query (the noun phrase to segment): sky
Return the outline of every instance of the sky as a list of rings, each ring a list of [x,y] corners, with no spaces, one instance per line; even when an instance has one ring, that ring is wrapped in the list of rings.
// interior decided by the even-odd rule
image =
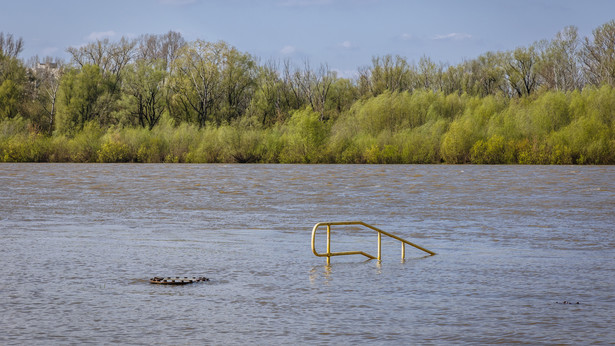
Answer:
[[[371,65],[372,57],[390,54],[403,56],[412,64],[425,56],[437,62],[456,64],[490,51],[502,51],[528,46],[537,40],[553,38],[557,32],[570,25],[577,26],[581,37],[591,37],[593,30],[605,23],[615,19],[615,0],[609,0],[394,0],[95,0],[0,0],[0,32],[23,38],[26,47],[20,57],[26,61],[35,55],[57,57],[68,60],[67,47],[78,47],[98,39],[118,40],[122,37],[135,38],[143,34],[163,34],[171,30],[180,32],[186,40],[225,41],[239,50],[253,55],[262,62],[290,60],[301,66],[306,60],[313,66],[325,64],[341,76],[352,77],[358,68]]]

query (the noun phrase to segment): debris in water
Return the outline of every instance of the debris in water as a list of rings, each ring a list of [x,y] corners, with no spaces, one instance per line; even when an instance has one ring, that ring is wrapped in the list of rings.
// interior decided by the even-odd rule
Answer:
[[[186,284],[209,281],[209,279],[205,277],[191,277],[193,278],[185,277],[154,277],[150,279],[150,283],[155,284],[181,285]]]

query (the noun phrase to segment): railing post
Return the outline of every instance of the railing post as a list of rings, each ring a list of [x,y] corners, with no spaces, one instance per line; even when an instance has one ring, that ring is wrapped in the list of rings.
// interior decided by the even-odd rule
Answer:
[[[378,253],[377,258],[380,262],[381,258],[381,234],[382,233],[378,232]]]
[[[403,242],[401,242],[402,249],[401,250],[401,257],[403,261],[405,258],[405,243]]]
[[[327,225],[327,265],[330,265],[330,232],[331,228],[330,225]]]

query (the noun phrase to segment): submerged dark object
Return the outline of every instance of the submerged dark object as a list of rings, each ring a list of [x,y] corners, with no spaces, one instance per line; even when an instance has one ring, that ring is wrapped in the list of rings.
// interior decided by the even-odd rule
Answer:
[[[573,304],[577,305],[575,304],[580,304],[579,302],[573,303],[574,302],[564,301],[562,302],[556,302],[556,304]]]
[[[189,284],[192,283],[209,281],[209,279],[205,277],[191,277],[193,278],[186,277],[180,278],[182,277],[154,277],[150,279],[150,283],[155,284],[179,285]]]

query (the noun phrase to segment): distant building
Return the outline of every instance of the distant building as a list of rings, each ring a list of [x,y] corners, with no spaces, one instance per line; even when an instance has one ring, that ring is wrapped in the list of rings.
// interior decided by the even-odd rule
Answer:
[[[37,63],[37,69],[56,69],[58,68],[58,64],[56,62],[52,62],[40,63],[41,62]]]
[[[57,62],[43,62],[45,63],[38,62],[34,68],[33,67],[32,72],[36,75],[51,75],[56,78],[60,77],[61,68]]]

